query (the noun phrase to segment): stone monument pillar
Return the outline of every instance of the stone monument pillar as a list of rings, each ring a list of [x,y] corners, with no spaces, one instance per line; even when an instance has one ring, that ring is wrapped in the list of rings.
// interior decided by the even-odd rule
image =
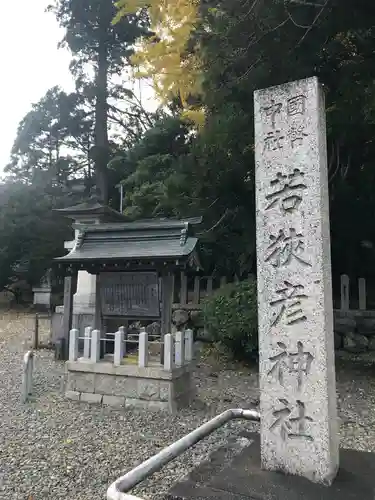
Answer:
[[[73,302],[73,314],[90,314],[94,315],[95,311],[96,283],[96,275],[92,275],[85,271],[78,271],[77,282],[77,290],[74,295]],[[75,242],[75,240],[65,242],[64,247],[69,251],[73,249]],[[77,233],[75,236],[77,237]]]
[[[330,484],[336,475],[339,461],[339,445],[334,358],[333,314],[331,278],[329,213],[324,96],[316,77],[254,92],[255,116],[256,204],[258,290],[260,375],[261,446],[262,468],[303,476],[315,482]]]
[[[95,306],[96,288],[96,275],[92,275],[85,271],[79,271],[77,279],[77,290],[73,300],[73,310],[76,312],[84,312],[88,311],[94,313]]]

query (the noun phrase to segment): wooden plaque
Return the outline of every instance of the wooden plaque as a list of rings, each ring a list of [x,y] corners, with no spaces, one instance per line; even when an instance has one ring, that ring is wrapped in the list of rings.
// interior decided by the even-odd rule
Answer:
[[[160,317],[159,289],[158,274],[155,272],[108,272],[100,274],[100,287],[101,307],[103,316],[147,317]]]

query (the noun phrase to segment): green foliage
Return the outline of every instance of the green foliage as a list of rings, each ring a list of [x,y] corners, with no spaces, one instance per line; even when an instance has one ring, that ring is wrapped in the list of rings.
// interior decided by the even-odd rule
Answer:
[[[255,2],[250,6],[246,0],[224,0],[220,4],[220,14],[209,9],[218,6],[209,1],[202,5],[203,28],[200,34],[204,60],[204,105],[208,111],[206,127],[195,145],[201,141],[198,157],[197,177],[202,175],[198,198],[207,200],[207,212],[210,222],[218,221],[227,208],[231,211],[228,217],[212,231],[211,255],[216,267],[223,262],[233,272],[238,261],[251,272],[255,267],[254,157],[253,152],[253,90],[316,75],[325,86],[327,107],[327,133],[331,212],[332,258],[334,274],[349,272],[370,277],[373,267],[368,265],[374,257],[373,252],[362,248],[363,239],[375,242],[375,229],[363,215],[375,213],[375,199],[371,192],[374,152],[375,56],[374,4],[361,0],[357,2],[354,16],[352,6],[339,4],[333,0],[321,8],[282,2]],[[350,248],[351,252],[342,252],[342,248]],[[248,183],[242,182],[246,176]]]
[[[53,209],[68,205],[75,201],[68,193],[60,188],[52,186],[39,180],[32,185],[16,182],[10,182],[0,185],[0,290],[22,280],[30,286],[37,284],[46,271],[51,265],[51,260],[55,257],[61,255],[65,240],[72,236],[72,232],[69,222],[62,220],[52,212]]]
[[[148,113],[131,90],[119,79],[119,75],[128,75],[135,40],[148,33],[149,20],[143,9],[112,24],[116,9],[113,0],[55,0],[53,10],[64,32],[63,42],[72,52],[71,68],[76,82],[76,92],[68,95],[55,86],[35,105],[20,123],[8,172],[28,184],[30,190],[18,183],[6,188],[19,200],[16,208],[10,209],[2,200],[0,270],[7,283],[21,262],[34,262],[31,271],[55,252],[55,247],[31,245],[35,257],[18,247],[12,235],[34,242],[30,229],[34,223],[40,238],[50,238],[38,220],[44,217],[51,233],[56,229],[45,214],[57,199],[65,202],[64,187],[84,177],[87,190],[95,183],[112,206],[119,208],[117,184],[124,186],[124,213],[131,218],[159,216],[204,216],[204,223],[199,235],[202,246],[202,260],[206,273],[246,275],[255,271],[255,240],[253,90],[315,75],[323,82],[326,93],[328,158],[330,186],[332,253],[333,272],[375,277],[374,252],[363,240],[375,243],[375,226],[368,222],[375,216],[374,174],[375,136],[375,4],[366,0],[356,0],[355,6],[332,0],[319,7],[290,2],[249,2],[245,0],[222,0],[219,5],[211,0],[200,2],[200,11],[189,31],[189,44],[184,43],[183,62],[198,57],[200,70],[199,94],[188,98],[206,112],[205,128],[198,130],[193,123],[181,120],[181,99],[173,98],[164,112]],[[52,184],[62,191],[55,198],[48,192]],[[23,199],[33,208],[27,212]],[[178,9],[172,1],[170,8]],[[179,58],[173,63],[181,66]]]
[[[189,182],[183,171],[183,161],[190,150],[189,127],[178,118],[167,116],[163,116],[158,119],[153,127],[147,131],[134,147],[120,155],[111,163],[111,167],[117,170],[119,175],[122,171],[125,196],[124,203],[124,213],[132,218],[159,216],[175,216],[187,214],[187,204],[184,191],[189,190]]]
[[[110,102],[115,86],[110,89],[111,77],[119,75],[129,63],[129,59],[133,52],[134,43],[138,37],[147,35],[148,20],[143,11],[124,17],[114,25],[112,21],[117,12],[114,0],[93,0],[89,1],[75,0],[55,0],[54,4],[48,8],[55,13],[60,26],[66,31],[62,44],[70,49],[73,55],[71,69],[76,81],[76,88],[85,95],[94,108],[94,146],[91,151],[91,156],[94,163],[97,193],[104,203],[108,203],[109,193],[109,183],[107,167],[111,157],[111,150],[109,136],[109,115],[113,108],[118,111]],[[90,73],[94,75],[93,79],[89,77]]]
[[[90,181],[92,177],[92,162],[90,156],[90,150],[94,143],[94,126],[92,115],[87,109],[85,99],[77,93],[67,94],[58,87],[53,87],[31,109],[20,122],[12,150],[11,161],[4,170],[16,179],[32,182],[35,176],[43,172],[59,183],[66,183],[71,176],[83,175]]]
[[[245,359],[254,356],[257,351],[258,347],[257,300],[256,283],[255,279],[251,279],[235,284],[229,284],[219,289],[215,294],[204,301],[203,308],[204,323],[208,333],[212,336],[213,340],[225,346],[233,355],[237,359]]]
[[[54,5],[49,7],[55,14],[60,25],[65,31],[62,44],[69,48],[72,54],[71,69],[76,85],[76,92],[68,94],[56,86],[49,90],[31,109],[20,122],[12,151],[11,161],[5,170],[7,175],[6,183],[0,187],[0,289],[21,279],[30,285],[37,282],[50,265],[52,258],[63,253],[63,242],[71,233],[69,222],[58,218],[52,214],[52,209],[81,202],[96,184],[103,201],[113,201],[118,208],[116,184],[123,178],[107,168],[108,161],[118,153],[120,149],[132,147],[153,123],[153,116],[146,112],[141,103],[131,90],[125,88],[118,76],[128,65],[134,42],[139,36],[147,34],[148,19],[142,12],[126,17],[114,26],[111,22],[116,11],[113,0],[101,0],[88,1],[74,0],[54,0]],[[69,192],[78,192],[78,197],[70,196]]]

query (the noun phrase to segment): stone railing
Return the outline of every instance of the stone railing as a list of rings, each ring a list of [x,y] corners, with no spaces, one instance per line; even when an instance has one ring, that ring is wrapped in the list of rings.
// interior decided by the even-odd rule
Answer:
[[[164,341],[153,341],[149,340],[149,335],[143,327],[139,335],[138,346],[138,366],[144,368],[150,365],[150,345],[157,344],[164,347],[164,361],[163,368],[167,371],[171,371],[176,367],[180,367],[192,361],[193,357],[193,331],[189,329],[183,332],[179,331],[174,334],[168,334],[164,336]],[[85,362],[90,361],[96,363],[101,362],[100,353],[101,352],[100,345],[101,341],[110,342],[108,338],[102,338],[99,330],[93,330],[89,326],[85,331],[84,337],[80,337],[77,329],[70,330],[69,355],[69,361],[76,362]],[[133,344],[134,342],[126,338],[125,327],[120,327],[118,331],[113,334],[105,334],[108,335],[113,335],[114,346],[113,365],[118,366],[126,363],[126,347],[128,343]],[[83,340],[83,355],[79,357],[79,340]],[[151,363],[155,367],[155,361]]]
[[[108,335],[103,340],[99,330],[85,329],[85,335],[81,338],[77,329],[70,330],[69,359],[66,364],[67,375],[66,398],[73,400],[127,408],[134,407],[152,410],[164,410],[172,412],[183,406],[189,405],[195,392],[192,379],[193,353],[193,330],[179,331],[175,334],[166,334],[162,342],[149,340],[149,335],[143,328],[137,341],[138,351],[135,355],[126,351],[130,344],[135,342],[127,340],[125,329],[122,327],[112,335],[114,344],[113,355],[101,357],[101,341],[108,342]],[[163,363],[160,362],[160,353],[157,358],[150,355],[150,348],[157,343],[163,351]],[[79,350],[79,342],[83,342],[83,352]]]

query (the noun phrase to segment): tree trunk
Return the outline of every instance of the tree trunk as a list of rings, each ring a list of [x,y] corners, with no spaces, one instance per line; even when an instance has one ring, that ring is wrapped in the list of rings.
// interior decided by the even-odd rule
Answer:
[[[108,190],[107,167],[109,159],[108,122],[108,65],[107,40],[107,32],[109,28],[109,24],[107,20],[105,2],[101,0],[100,27],[101,35],[98,50],[98,55],[96,81],[95,129],[95,143],[94,164],[96,179],[97,195],[102,204],[107,204],[108,200]]]

